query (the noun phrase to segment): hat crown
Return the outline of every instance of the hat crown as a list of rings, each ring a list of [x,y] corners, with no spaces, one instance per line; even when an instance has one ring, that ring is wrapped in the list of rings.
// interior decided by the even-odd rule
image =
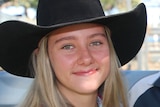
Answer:
[[[71,22],[84,20],[92,18],[104,16],[104,13],[101,4],[99,0],[39,0],[39,2],[37,10],[37,24],[41,26],[51,26],[57,24],[67,23]]]

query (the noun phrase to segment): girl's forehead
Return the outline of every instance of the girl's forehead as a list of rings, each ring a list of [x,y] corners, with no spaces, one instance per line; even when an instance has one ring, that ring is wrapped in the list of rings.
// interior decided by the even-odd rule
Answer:
[[[103,29],[104,27],[104,26],[99,24],[93,23],[82,23],[80,24],[75,24],[67,26],[62,27],[57,29],[50,32],[49,34],[52,35],[54,34],[55,36],[55,34],[64,33],[75,31],[80,30],[84,30],[85,28],[85,30],[93,28],[98,28],[98,27]]]
[[[65,28],[64,30],[60,29],[59,28],[58,32],[52,32],[49,37],[49,39],[48,37],[49,41],[51,40],[56,41],[56,39],[60,39],[61,40],[63,38],[67,40],[68,38],[68,40],[72,38],[72,39],[74,38],[75,40],[75,38],[79,39],[77,38],[81,39],[90,38],[97,37],[99,35],[104,35],[102,36],[106,35],[104,28],[105,27],[98,26],[94,26],[92,27],[87,27],[86,29],[86,26],[83,30],[81,27],[81,29],[73,27],[70,29]]]

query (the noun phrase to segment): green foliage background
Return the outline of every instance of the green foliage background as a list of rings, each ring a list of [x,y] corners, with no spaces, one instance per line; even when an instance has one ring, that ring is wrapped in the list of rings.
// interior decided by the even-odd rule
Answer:
[[[110,6],[115,6],[116,7],[120,10],[125,11],[123,10],[127,10],[127,2],[130,2],[131,8],[133,8],[138,5],[141,1],[142,0],[100,0],[103,6],[104,10],[108,10]]]
[[[125,10],[127,6],[126,2],[128,1],[126,0],[100,0],[104,9],[104,10],[108,10],[110,7],[111,6],[115,6],[119,9],[121,10]],[[9,1],[14,3],[14,5],[22,5],[26,7],[26,8],[31,7],[36,8],[37,6],[38,0],[5,0],[3,1],[8,2]],[[134,7],[141,1],[139,0],[130,0],[132,8],[133,7]]]

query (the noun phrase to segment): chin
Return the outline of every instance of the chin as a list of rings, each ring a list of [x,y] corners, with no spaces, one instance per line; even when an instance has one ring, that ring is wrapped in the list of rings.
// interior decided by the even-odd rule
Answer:
[[[94,86],[88,86],[84,87],[77,87],[77,91],[80,93],[85,94],[89,94],[97,92],[95,93],[97,93],[99,87],[94,87],[96,86],[92,87]]]

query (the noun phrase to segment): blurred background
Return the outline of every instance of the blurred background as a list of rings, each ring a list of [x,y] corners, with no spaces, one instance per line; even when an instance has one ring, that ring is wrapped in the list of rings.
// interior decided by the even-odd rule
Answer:
[[[160,70],[160,0],[100,0],[101,2],[106,15],[108,15],[120,13],[131,10],[131,9],[135,8],[138,4],[142,2],[146,5],[147,11],[148,23],[146,37],[143,45],[140,51],[136,57],[131,61],[127,64],[122,67],[122,70],[129,70],[133,71],[137,70],[147,71]],[[32,82],[32,79],[20,77],[18,76],[12,75],[8,73],[3,71],[1,67],[0,68],[0,98],[0,107],[16,107],[17,104],[23,100],[24,96],[26,93]],[[36,11],[38,0],[0,0],[0,23],[1,23],[8,20],[17,20],[24,21],[29,23],[36,24]]]
[[[115,14],[120,13],[131,10],[132,9],[140,3],[142,2],[146,5],[147,9],[148,24],[147,29],[146,37],[143,45],[140,51],[136,57],[131,61],[129,63],[122,67],[123,70],[160,70],[160,0],[101,0],[102,5],[105,12],[105,15]],[[34,24],[36,24],[36,9],[38,0],[0,0],[0,23],[5,21],[8,20],[19,20],[28,22]]]

